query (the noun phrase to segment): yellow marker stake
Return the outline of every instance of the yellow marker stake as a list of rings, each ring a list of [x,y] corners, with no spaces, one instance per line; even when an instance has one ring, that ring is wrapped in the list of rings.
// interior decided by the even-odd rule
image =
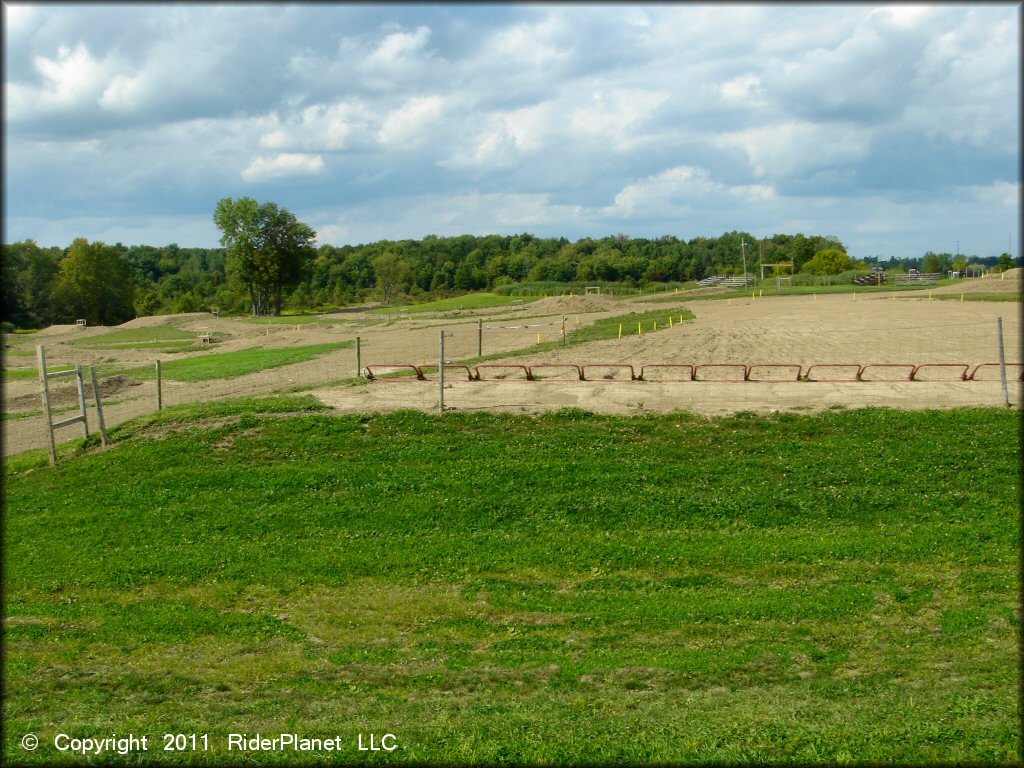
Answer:
[[[857,295],[855,291],[853,294],[853,300],[856,301],[857,297]]]
[[[540,344],[541,342],[541,335],[539,332],[537,335],[537,344]]]
[[[580,323],[579,317],[577,314],[575,317],[575,321],[576,325],[579,325]]]
[[[759,289],[759,297],[762,297],[763,295],[763,289]]]
[[[623,331],[623,327],[621,323],[619,325],[618,338],[622,338]]]
[[[932,299],[932,295],[931,291],[929,291],[928,298],[930,300]]]
[[[642,323],[638,323],[638,335],[642,336]]]
[[[674,327],[673,326],[673,321],[671,316],[670,315],[669,320],[670,328]]]
[[[657,329],[657,324],[656,320],[654,321],[653,322],[653,330],[656,331]]]
[[[680,317],[679,322],[682,323],[683,321],[683,317],[681,314]]]
[[[817,295],[816,293],[811,295],[813,295],[813,300],[816,301],[817,297]]]

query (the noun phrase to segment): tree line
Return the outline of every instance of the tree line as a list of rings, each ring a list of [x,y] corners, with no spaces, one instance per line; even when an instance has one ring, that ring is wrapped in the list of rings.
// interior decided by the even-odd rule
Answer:
[[[853,261],[835,236],[778,234],[760,241],[749,233],[737,231],[685,240],[669,235],[653,239],[619,235],[575,240],[538,237],[530,234],[438,237],[340,246],[315,244],[316,233],[283,207],[246,198],[220,200],[213,218],[222,233],[221,248],[108,244],[77,238],[67,249],[39,247],[32,239],[3,246],[3,323],[22,329],[86,319],[90,324],[114,325],[140,315],[218,310],[225,314],[279,314],[284,310],[329,310],[374,299],[387,303],[400,297],[414,301],[478,290],[493,290],[528,282],[618,283],[638,288],[654,283],[695,281],[710,275],[742,274],[745,240],[747,272],[758,275],[760,264],[793,263],[793,271],[827,275],[867,265],[942,272],[955,267],[952,254],[926,254],[920,258]],[[993,266],[1000,259],[971,257],[971,262]],[[1005,269],[1013,262],[1004,253]]]

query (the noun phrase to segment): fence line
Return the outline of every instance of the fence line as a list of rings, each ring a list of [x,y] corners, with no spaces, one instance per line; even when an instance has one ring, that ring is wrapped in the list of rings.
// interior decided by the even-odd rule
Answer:
[[[555,380],[552,376],[538,375],[537,371],[552,369],[575,373],[575,376],[559,376],[558,381],[595,381],[611,379],[636,381],[667,380],[646,376],[647,369],[686,369],[686,376],[667,379],[673,381],[696,381],[770,383],[789,381],[831,382],[954,381],[983,381],[976,376],[983,369],[1014,368],[1015,381],[1024,382],[1024,363],[986,363],[974,364],[958,363],[817,363],[804,368],[797,363],[756,363],[670,364],[660,363],[642,364],[638,374],[634,365],[625,363],[546,363],[528,364],[496,363],[471,366],[460,364],[446,364],[445,369],[456,369],[469,373],[467,381],[484,381],[507,378],[514,372],[517,380],[534,381]],[[370,381],[383,380],[433,381],[428,371],[439,369],[438,364],[422,365],[405,362],[389,362],[365,366],[364,376]],[[937,379],[923,379],[918,375],[923,369],[958,369],[959,375]],[[783,378],[767,378],[753,375],[754,369],[773,369],[796,370],[794,375]],[[853,369],[852,375],[841,378],[818,378],[818,374],[811,375],[815,369],[836,369]],[[599,369],[628,372],[628,378],[596,374],[588,378],[587,373]],[[737,375],[731,377],[702,376],[702,370],[728,370]],[[897,375],[865,378],[865,373],[880,369],[897,370]],[[496,370],[506,372],[495,375]]]
[[[294,393],[320,389],[370,373],[378,383],[390,378],[381,366],[403,364],[408,382],[435,381],[438,377],[438,330],[451,332],[446,342],[447,374],[454,383],[485,380],[548,383],[584,381],[713,382],[864,381],[864,390],[881,390],[881,380],[961,382],[968,391],[970,382],[998,382],[1000,370],[995,318],[934,322],[900,314],[894,322],[874,321],[869,304],[834,301],[836,309],[866,318],[855,333],[838,328],[809,327],[790,320],[787,308],[777,316],[751,299],[751,311],[735,309],[730,320],[719,327],[701,327],[698,321],[668,326],[669,309],[653,334],[650,314],[639,336],[636,322],[624,322],[624,337],[594,341],[574,350],[570,332],[582,323],[576,313],[556,313],[544,318],[462,318],[448,322],[402,324],[400,330],[380,324],[363,327],[331,325],[312,335],[316,343],[359,339],[358,346],[326,352],[311,360],[227,378],[186,381],[176,379],[171,361],[200,357],[215,360],[217,355],[163,355],[160,393],[154,377],[156,360],[135,354],[134,362],[124,364],[124,372],[98,376],[95,383],[86,377],[88,429],[100,430],[94,390],[102,392],[103,415],[108,428],[159,409],[158,396],[164,407],[231,397]],[[4,382],[3,455],[46,446],[47,430],[37,379],[20,375]],[[75,384],[66,377],[53,380],[51,393],[55,422],[72,415],[80,402]],[[53,367],[104,362],[100,352],[85,358],[86,349],[58,345]],[[274,347],[291,344],[295,326],[269,325]],[[1006,318],[1007,343],[1012,351],[1020,346],[1020,320]],[[1010,381],[1021,381],[1021,362],[1006,362]],[[60,429],[56,441],[80,439],[71,429]],[[373,387],[366,394],[367,408],[374,408]],[[615,312],[588,312],[586,321]]]

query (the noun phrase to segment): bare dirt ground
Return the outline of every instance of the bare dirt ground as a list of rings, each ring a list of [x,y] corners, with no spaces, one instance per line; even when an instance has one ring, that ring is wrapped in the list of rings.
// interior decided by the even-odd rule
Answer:
[[[119,363],[129,366],[250,349],[297,346],[359,339],[361,371],[374,364],[397,363],[437,366],[441,330],[446,331],[446,359],[456,362],[476,357],[481,350],[490,364],[633,365],[635,373],[652,364],[788,364],[806,367],[815,364],[900,364],[945,363],[970,365],[998,362],[997,318],[1002,318],[1007,362],[1021,364],[1020,304],[985,301],[928,300],[928,291],[913,292],[806,295],[749,299],[697,299],[694,294],[679,293],[679,304],[614,299],[603,296],[549,297],[518,308],[495,308],[457,317],[415,315],[394,322],[366,321],[357,313],[323,316],[323,322],[296,325],[259,323],[201,313],[135,319],[119,328],[174,328],[191,333],[207,328],[221,335],[217,343],[174,354],[145,348],[86,349],[73,342],[100,343],[110,328],[53,327],[37,333],[4,337],[6,369],[32,369],[35,345],[44,343],[50,365]],[[710,415],[746,410],[811,412],[840,407],[944,408],[1004,403],[997,367],[987,367],[974,382],[953,381],[961,369],[934,368],[929,381],[798,382],[614,381],[625,369],[592,369],[587,382],[551,379],[544,381],[466,381],[461,370],[452,368],[445,405],[464,410],[542,410],[573,406],[596,412],[627,413],[684,409]],[[310,391],[337,411],[369,411],[407,408],[438,409],[438,382],[380,380],[352,385],[357,370],[355,349],[343,349],[306,362],[229,379],[187,383],[164,380],[162,393],[164,405],[241,396]],[[17,378],[4,383],[4,454],[46,444],[37,378]],[[504,358],[500,354],[523,351],[602,318],[663,309],[665,317],[655,333],[650,325],[637,335],[635,323],[623,322],[624,337]],[[156,408],[155,382],[136,381],[121,374],[101,383],[108,426]],[[950,293],[1020,291],[1020,269],[1010,276],[973,279],[941,290]],[[1010,367],[1009,400],[1019,408],[1022,402],[1021,367]],[[877,368],[875,377],[906,379],[907,369]],[[795,377],[794,369],[762,369],[763,378]],[[672,369],[649,369],[644,378],[672,378]],[[730,369],[704,369],[701,377],[730,376]],[[686,307],[696,319],[678,324],[678,310]],[[57,433],[66,440],[80,434],[76,426]],[[75,398],[57,393],[65,409]]]
[[[1021,294],[1024,289],[1024,268],[1014,268],[1000,274],[990,273],[980,278],[966,279],[953,284],[934,289],[935,294],[955,294],[959,293],[972,294],[982,293],[1005,294],[1012,293]]]

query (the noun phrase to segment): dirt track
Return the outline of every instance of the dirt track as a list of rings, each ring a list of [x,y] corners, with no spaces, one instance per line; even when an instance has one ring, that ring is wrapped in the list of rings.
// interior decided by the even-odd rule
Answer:
[[[761,298],[692,300],[680,293],[677,302],[624,301],[592,296],[550,297],[518,309],[502,308],[436,316],[415,315],[393,323],[362,324],[358,315],[326,316],[323,323],[296,326],[259,324],[200,313],[133,320],[121,327],[173,326],[192,333],[204,326],[223,334],[223,340],[208,348],[173,355],[144,349],[84,349],[74,341],[100,342],[109,328],[54,327],[31,335],[6,337],[8,368],[32,368],[34,345],[45,343],[50,364],[119,362],[133,365],[240,350],[361,339],[361,364],[394,363],[437,365],[440,330],[446,330],[446,359],[457,361],[476,357],[482,329],[483,354],[492,356],[562,339],[560,334],[601,318],[654,310],[665,311],[657,333],[648,325],[640,336],[631,322],[623,321],[624,337],[506,358],[508,364],[630,364],[636,369],[650,364],[794,364],[887,364],[960,363],[972,366],[998,361],[997,318],[1002,317],[1007,362],[1022,363],[1020,303],[929,299],[927,290],[914,292],[805,295]],[[624,413],[684,409],[712,415],[737,411],[817,411],[825,408],[876,405],[909,408],[997,405],[1004,401],[996,370],[989,368],[983,374],[989,381],[787,382],[613,381],[459,382],[456,368],[445,403],[459,409],[539,410],[571,406],[598,412]],[[376,382],[354,386],[328,386],[356,375],[355,349],[345,349],[302,363],[224,380],[189,383],[164,381],[164,403],[192,402],[236,396],[312,390],[326,404],[343,411],[388,410],[401,407],[437,409],[438,385],[431,382]],[[109,405],[108,424],[154,409],[155,385],[151,381],[118,387]],[[44,444],[45,429],[37,416],[5,421],[4,454]],[[4,411],[38,411],[38,381],[26,377],[8,382],[4,389]],[[1008,281],[990,277],[963,282],[934,293],[999,293],[1021,284],[1018,273]],[[1021,407],[1021,383],[1010,380],[1010,401]],[[678,311],[685,306],[696,319],[678,324]],[[932,369],[936,379],[959,373],[959,369]],[[904,369],[875,369],[879,375],[906,376]],[[729,375],[727,370],[706,369],[702,375]],[[1010,368],[1011,379],[1019,379],[1021,368]],[[781,369],[765,378],[783,378]]]

